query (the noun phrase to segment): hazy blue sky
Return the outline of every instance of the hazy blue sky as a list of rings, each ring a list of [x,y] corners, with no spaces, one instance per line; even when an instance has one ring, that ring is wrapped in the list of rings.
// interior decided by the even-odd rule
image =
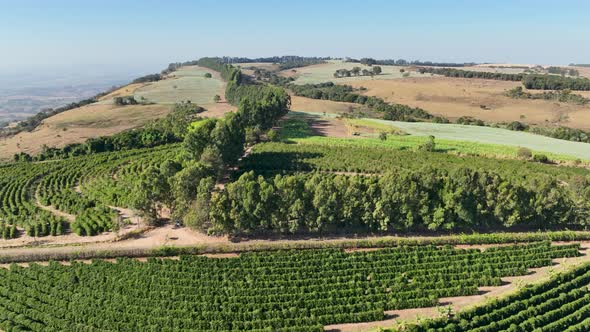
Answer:
[[[101,0],[0,0],[0,69],[20,69],[25,66],[46,67],[75,66],[91,64],[103,65],[109,68],[162,68],[169,62],[193,59],[203,56],[225,55],[236,56],[305,55],[419,59],[423,60],[565,64],[572,62],[590,63],[590,1],[540,1],[496,0],[484,1],[470,0],[381,1],[375,0],[349,1],[293,0],[261,1]]]

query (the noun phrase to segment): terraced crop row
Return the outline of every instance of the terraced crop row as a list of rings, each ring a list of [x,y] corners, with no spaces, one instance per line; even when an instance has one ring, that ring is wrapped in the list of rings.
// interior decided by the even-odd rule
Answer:
[[[116,224],[112,222],[117,214],[108,205],[127,206],[112,203],[128,203],[123,199],[114,199],[107,194],[118,190],[123,192],[119,196],[129,195],[130,183],[139,172],[151,165],[157,164],[177,152],[177,146],[164,146],[159,148],[89,155],[69,159],[38,163],[21,163],[3,166],[0,175],[0,235],[4,238],[15,238],[23,231],[32,236],[60,235],[66,233],[69,228],[80,235],[95,235],[110,229]],[[51,206],[56,209],[76,216],[76,220],[70,225],[65,219],[39,207],[37,201],[42,205]],[[116,175],[121,172],[121,176]]]
[[[528,268],[550,265],[553,258],[579,256],[579,245],[553,246],[545,242],[484,250],[428,246],[388,248],[375,251],[348,253],[335,249],[243,253],[239,258],[209,258],[201,256],[183,256],[178,260],[152,258],[145,262],[124,258],[116,263],[95,260],[92,264],[74,263],[68,267],[55,263],[46,267],[35,265],[28,268],[12,266],[10,270],[0,270],[0,327],[5,330],[134,331],[228,331],[232,330],[285,331],[322,331],[322,325],[383,320],[385,310],[434,306],[440,297],[476,294],[480,286],[501,284],[500,277],[526,274]]]
[[[518,331],[551,332],[585,332],[590,331],[590,264],[586,264],[567,273],[558,275],[547,282],[538,285],[526,287],[515,295],[493,301],[486,305],[462,312],[450,319],[442,319],[427,322],[419,326],[414,326],[404,331],[452,332],[469,331],[477,332]]]

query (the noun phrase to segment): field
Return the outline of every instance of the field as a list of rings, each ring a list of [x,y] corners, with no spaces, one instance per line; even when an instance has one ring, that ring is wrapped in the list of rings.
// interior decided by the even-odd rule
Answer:
[[[154,259],[143,262],[128,259],[115,262],[96,261],[91,264],[77,263],[67,266],[55,263],[45,267],[36,265],[26,268],[14,266],[9,270],[0,269],[3,283],[0,289],[0,326],[5,330],[19,329],[38,331],[48,328],[58,330],[75,330],[81,328],[103,330],[169,331],[188,330],[210,331],[251,330],[300,331],[322,331],[324,325],[384,320],[386,310],[435,306],[441,297],[476,295],[480,286],[497,286],[502,284],[502,277],[524,275],[532,268],[550,265],[555,258],[579,256],[579,245],[554,246],[544,242],[525,245],[491,248],[485,250],[427,246],[391,248],[374,251],[346,252],[334,249],[259,253],[245,253],[233,258],[212,258],[182,255],[178,260]]]
[[[399,149],[415,149],[426,142],[431,134],[435,137],[437,151],[461,155],[476,155],[503,158],[518,158],[518,149],[522,147],[527,148],[536,153],[544,153],[553,160],[565,162],[579,159],[586,162],[590,160],[590,144],[561,140],[544,136],[498,128],[449,124],[438,124],[434,123],[389,121],[369,118],[355,119],[337,118],[338,113],[319,113],[304,111],[290,113],[291,127],[297,129],[285,133],[285,138],[303,144],[330,144],[363,147],[389,147]],[[389,134],[384,142],[378,138],[378,134],[382,132]]]
[[[590,330],[590,297],[588,290],[590,283],[590,264],[585,264],[565,273],[555,276],[546,282],[528,287],[515,294],[497,300],[491,301],[487,304],[460,313],[454,317],[449,317],[425,322],[409,329],[403,328],[394,331],[412,331],[416,332],[427,331],[542,331],[569,332],[584,332]]]
[[[179,69],[171,74],[167,79],[155,82],[148,83],[134,91],[134,96],[138,99],[145,98],[146,100],[160,104],[171,104],[187,100],[207,108],[207,105],[215,104],[213,100],[214,95],[224,96],[225,85],[217,73],[213,71],[195,66],[186,66]],[[211,73],[214,77],[208,78],[204,77],[204,73]]]
[[[456,119],[462,116],[471,116],[489,122],[503,122],[518,121],[543,126],[561,125],[581,129],[590,129],[590,106],[555,102],[556,101],[514,99],[503,95],[507,91],[521,84],[516,82],[438,77],[423,77],[398,80],[375,80],[355,81],[350,84],[356,87],[364,87],[369,90],[365,94],[382,98],[387,101],[422,108],[435,115],[441,115],[451,119]]]
[[[296,72],[294,73],[290,70],[288,70],[281,72],[283,75],[296,77],[295,84],[312,84],[332,81],[338,84],[344,84],[371,79],[365,76],[338,78],[334,78],[333,73],[339,69],[346,69],[350,70],[354,67],[359,67],[362,69],[371,69],[371,67],[363,65],[359,63],[352,63],[334,60],[327,63],[308,66],[300,68],[295,68]],[[391,66],[381,66],[382,70],[382,74],[373,77],[372,80],[390,80],[399,79],[404,77],[400,70],[403,69],[410,73],[410,77],[416,77],[421,75],[416,72],[410,72],[409,67]]]
[[[473,126],[452,124],[418,123],[391,121],[371,119],[370,121],[390,125],[394,128],[399,129],[411,135],[418,136],[425,136],[432,135],[438,138],[445,140],[467,141],[475,143],[481,143],[499,146],[523,147],[540,152],[545,152],[556,155],[568,156],[585,160],[590,160],[590,144],[556,139],[544,136],[498,128]]]

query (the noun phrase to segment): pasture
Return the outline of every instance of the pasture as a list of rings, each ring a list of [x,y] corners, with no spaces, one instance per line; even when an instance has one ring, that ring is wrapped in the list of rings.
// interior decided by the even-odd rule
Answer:
[[[156,82],[148,83],[134,91],[135,98],[140,101],[143,96],[148,102],[160,104],[172,104],[188,100],[206,108],[207,105],[215,104],[213,98],[215,95],[224,96],[224,92],[225,84],[216,72],[196,66],[187,66],[181,68],[169,75],[166,79]],[[213,77],[209,78],[204,77],[205,73],[211,73]]]
[[[418,77],[422,75],[414,71],[410,72],[409,67],[393,66],[380,66],[382,69],[382,74],[374,76],[373,78],[366,76],[362,76],[338,78],[334,78],[333,73],[339,69],[345,69],[350,70],[354,67],[371,70],[371,67],[363,65],[359,63],[350,63],[337,60],[333,60],[326,63],[308,66],[299,68],[295,68],[295,73],[291,69],[280,72],[283,76],[292,76],[296,77],[295,84],[313,84],[327,82],[331,81],[337,84],[342,84],[365,80],[374,80],[378,81],[385,80],[392,80],[404,78],[404,74],[409,72],[409,77]],[[400,69],[405,69],[405,73],[401,73]]]

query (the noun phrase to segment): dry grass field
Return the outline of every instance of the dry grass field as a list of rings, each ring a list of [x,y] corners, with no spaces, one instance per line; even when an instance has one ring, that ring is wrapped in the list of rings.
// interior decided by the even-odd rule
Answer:
[[[354,67],[371,70],[371,67],[363,65],[359,63],[350,63],[337,60],[333,60],[326,63],[307,66],[299,68],[295,68],[295,73],[291,69],[279,72],[284,76],[288,76],[296,77],[295,84],[313,84],[327,82],[331,81],[337,84],[347,84],[351,82],[363,81],[368,79],[373,80],[391,80],[403,78],[405,73],[411,77],[418,77],[422,75],[414,71],[410,71],[410,67],[392,66],[380,66],[382,69],[382,74],[373,77],[363,76],[336,78],[333,75],[336,70],[341,69],[345,69],[350,70]],[[404,72],[399,72],[402,68]]]
[[[494,122],[523,121],[530,124],[543,125],[561,125],[583,129],[590,129],[590,107],[552,101],[515,99],[504,96],[505,91],[520,85],[519,82],[439,77],[423,77],[419,78],[408,78],[396,80],[369,80],[350,82],[355,87],[364,87],[368,89],[367,95],[378,96],[388,101],[422,108],[436,115],[442,115],[451,119],[455,119],[462,116],[472,116],[485,121]]]
[[[111,135],[124,130],[140,126],[151,120],[165,116],[172,108],[168,105],[136,105],[121,107],[116,107],[111,104],[93,104],[65,112],[46,119],[38,128],[31,132],[23,132],[12,137],[0,139],[0,159],[10,159],[14,154],[22,151],[31,154],[35,154],[41,151],[43,145],[54,147],[62,147],[67,144],[84,142],[88,138],[106,135]]]

